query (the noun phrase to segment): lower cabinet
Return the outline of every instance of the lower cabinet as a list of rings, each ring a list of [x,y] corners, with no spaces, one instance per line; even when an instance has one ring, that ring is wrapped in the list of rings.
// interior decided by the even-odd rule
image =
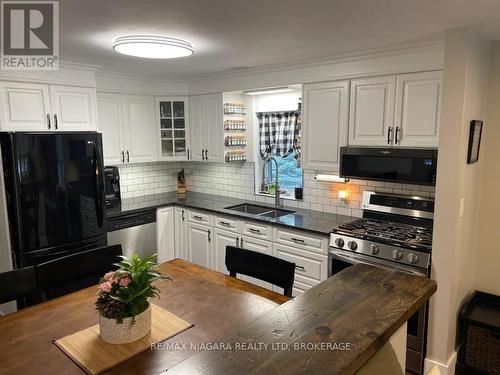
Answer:
[[[283,245],[278,243],[274,243],[273,248],[273,256],[283,259],[296,264],[295,280],[296,284],[294,287],[299,290],[311,287],[327,279],[328,267],[328,257],[322,254],[318,254],[303,250],[299,248]]]
[[[157,210],[157,224],[156,228],[157,236],[157,262],[162,263],[171,260],[175,258],[174,243],[174,211],[173,207],[168,207],[166,208],[162,208]]]
[[[174,236],[175,240],[174,253],[175,258],[179,258],[181,259],[188,260],[186,241],[186,236],[187,210],[181,207],[174,207]]]
[[[240,238],[240,234],[232,232],[225,230],[218,229],[214,229],[214,240],[213,244],[214,248],[214,256],[213,269],[217,271],[225,274],[229,274],[229,273],[225,265],[226,246],[239,246]]]
[[[207,268],[212,268],[212,241],[213,233],[212,227],[196,223],[188,222],[186,228],[186,237],[188,261]]]
[[[327,278],[328,259],[327,254],[327,238],[299,231],[289,230],[285,228],[274,228],[266,224],[250,222],[240,222],[234,219],[209,215],[203,212],[188,210],[182,207],[169,207],[163,213],[163,209],[158,209],[158,226],[170,228],[169,219],[173,219],[172,230],[176,246],[172,246],[172,236],[168,237],[159,233],[159,253],[161,248],[162,262],[176,257],[222,273],[229,274],[225,264],[226,246],[235,246],[273,256],[295,263],[296,267],[293,294],[295,296],[307,290]],[[282,289],[257,279],[238,274],[237,278],[282,294]],[[169,240],[170,245],[160,245]]]

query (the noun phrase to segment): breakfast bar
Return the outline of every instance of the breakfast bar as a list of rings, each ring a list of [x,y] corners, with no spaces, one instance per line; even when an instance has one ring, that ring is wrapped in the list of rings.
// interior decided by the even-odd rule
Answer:
[[[154,345],[149,349],[104,372],[116,374],[148,374],[155,373],[178,374],[277,373],[352,374],[357,372],[378,352],[386,345],[390,338],[430,297],[436,290],[436,283],[432,280],[397,271],[359,264],[344,270],[293,299],[179,259],[160,264],[159,270],[174,279],[157,282],[161,297],[153,303],[190,322],[192,327],[165,341],[165,345]],[[97,320],[94,304],[96,287],[86,289],[40,304],[0,318],[0,353],[1,371],[7,373],[48,373],[80,374],[85,372],[55,345],[52,341],[94,325]]]

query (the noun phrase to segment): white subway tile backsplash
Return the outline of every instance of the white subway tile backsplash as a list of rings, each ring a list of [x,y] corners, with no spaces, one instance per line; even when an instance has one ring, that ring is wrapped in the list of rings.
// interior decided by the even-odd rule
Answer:
[[[148,194],[158,194],[177,190],[177,172],[183,167],[185,171],[187,187],[188,191],[204,193],[220,196],[226,196],[258,202],[264,204],[274,204],[274,198],[255,194],[255,163],[248,162],[240,165],[232,164],[193,162],[159,162],[119,167],[121,180],[122,198],[133,198],[138,200]],[[308,209],[330,213],[335,213],[358,217],[362,216],[361,203],[363,191],[372,191],[430,197],[434,197],[434,187],[374,181],[352,180],[346,184],[342,183],[317,182],[314,178],[317,172],[305,170],[304,175],[303,201],[284,200],[285,206],[295,208]],[[345,190],[349,193],[347,203],[338,200],[337,190]]]

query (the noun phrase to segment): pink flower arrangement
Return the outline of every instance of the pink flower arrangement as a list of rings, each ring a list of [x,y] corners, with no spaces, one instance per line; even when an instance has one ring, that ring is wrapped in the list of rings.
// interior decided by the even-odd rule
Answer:
[[[121,255],[122,260],[114,265],[119,267],[119,269],[108,272],[101,278],[97,293],[96,308],[100,315],[110,319],[116,319],[118,323],[122,322],[124,318],[130,317],[134,317],[147,309],[149,305],[149,299],[159,296],[159,291],[153,283],[158,280],[169,279],[168,277],[157,272],[155,268],[156,264],[154,262],[155,255],[149,256],[142,259],[135,253],[131,259]]]
[[[111,291],[112,287],[112,286],[111,282],[107,281],[105,281],[99,285],[99,290],[103,292],[108,293]]]
[[[118,283],[120,287],[126,288],[129,284],[131,281],[129,277],[123,277],[119,279]]]

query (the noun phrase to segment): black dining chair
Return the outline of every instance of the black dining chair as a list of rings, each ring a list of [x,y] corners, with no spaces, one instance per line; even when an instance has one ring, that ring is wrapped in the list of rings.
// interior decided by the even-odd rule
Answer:
[[[120,261],[119,255],[123,255],[121,245],[113,245],[85,251],[66,256],[39,264],[35,266],[38,285],[42,291],[45,299],[51,299],[66,294],[97,284],[99,280],[106,272],[118,269],[112,264]]]
[[[27,267],[0,273],[0,304],[10,302],[15,300],[22,303],[18,304],[18,308],[24,307],[23,299],[38,292],[37,281],[34,266]]]
[[[225,264],[231,276],[235,277],[240,274],[256,278],[260,280],[268,282],[284,289],[284,295],[288,297],[292,297],[292,289],[294,281],[295,271],[295,264],[272,256],[232,246],[226,246]]]

